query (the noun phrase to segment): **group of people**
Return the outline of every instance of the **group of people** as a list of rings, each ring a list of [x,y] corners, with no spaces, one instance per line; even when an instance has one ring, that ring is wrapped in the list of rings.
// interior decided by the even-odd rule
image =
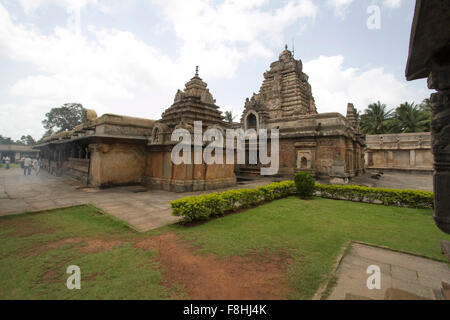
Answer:
[[[41,160],[39,158],[33,159],[27,156],[28,157],[23,157],[20,159],[21,165],[24,171],[24,175],[31,175],[31,171],[33,168],[36,173],[36,175],[39,175],[40,171],[41,164]],[[11,161],[9,157],[7,156],[3,156],[2,160],[5,165],[6,170],[9,170]]]
[[[36,177],[40,173],[41,161],[39,158],[37,158],[33,160],[29,157],[25,157],[27,158],[22,158],[21,160],[24,171],[24,176],[29,175],[31,174],[31,170],[34,169],[36,173]]]

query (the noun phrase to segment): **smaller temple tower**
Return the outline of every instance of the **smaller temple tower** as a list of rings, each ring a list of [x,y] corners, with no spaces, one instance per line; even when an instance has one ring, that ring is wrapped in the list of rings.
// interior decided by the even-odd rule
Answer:
[[[346,117],[349,122],[351,126],[356,132],[358,134],[360,134],[360,125],[356,108],[354,106],[352,103],[348,103],[347,109],[347,113]]]
[[[202,136],[208,129],[217,129],[224,135],[227,124],[206,84],[199,76],[197,66],[194,77],[184,85],[186,89],[177,91],[173,104],[163,112],[162,118],[155,123],[152,133],[148,141],[148,152],[145,184],[155,188],[179,192],[206,190],[236,185],[236,179],[234,173],[234,164],[226,164],[224,159],[221,164],[206,164],[201,154],[194,159],[194,132],[195,122],[202,122],[201,132]],[[172,161],[171,156],[172,148],[180,142],[170,140],[175,129],[186,129],[191,135],[191,154],[192,158],[190,163],[175,165]],[[202,153],[209,141],[202,141]],[[200,159],[201,163],[194,163]],[[224,149],[223,156],[227,153]]]

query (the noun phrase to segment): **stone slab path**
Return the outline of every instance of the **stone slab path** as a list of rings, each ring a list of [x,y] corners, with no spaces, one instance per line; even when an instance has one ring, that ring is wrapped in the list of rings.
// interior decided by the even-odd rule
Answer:
[[[150,230],[179,221],[179,218],[171,215],[170,201],[187,196],[204,193],[203,192],[181,193],[176,193],[157,190],[147,190],[140,186],[132,186],[103,189],[91,188],[81,188],[77,181],[66,178],[52,176],[45,172],[41,172],[39,176],[32,175],[24,176],[22,170],[15,168],[8,170],[0,167],[0,216],[18,214],[26,212],[35,212],[85,204],[91,204],[124,221],[137,230],[142,232]],[[271,183],[267,179],[240,185],[236,188],[249,187]]]
[[[338,280],[337,283],[328,299],[333,300],[345,300],[347,294],[364,297],[376,300],[383,300],[387,289],[391,288],[398,289],[412,293],[417,296],[429,299],[435,299],[434,290],[440,291],[442,287],[442,281],[450,283],[450,269],[446,263],[438,262],[433,260],[362,244],[354,243],[350,251],[343,259],[337,271]],[[381,290],[374,289],[370,291],[367,287],[367,280],[370,275],[366,273],[367,268],[372,265],[376,265],[380,267],[381,273]]]
[[[356,185],[362,185],[370,187],[382,188],[405,189],[410,189],[426,191],[433,191],[433,174],[413,174],[397,172],[386,172],[381,176],[379,180],[373,179],[370,177],[378,170],[370,170],[370,172],[358,177],[353,178],[349,183]]]

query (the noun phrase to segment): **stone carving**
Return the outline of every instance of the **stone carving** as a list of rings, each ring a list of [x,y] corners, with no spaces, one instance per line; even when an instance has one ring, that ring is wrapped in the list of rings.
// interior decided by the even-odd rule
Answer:
[[[310,151],[297,151],[297,169],[299,170],[312,169],[312,152]]]

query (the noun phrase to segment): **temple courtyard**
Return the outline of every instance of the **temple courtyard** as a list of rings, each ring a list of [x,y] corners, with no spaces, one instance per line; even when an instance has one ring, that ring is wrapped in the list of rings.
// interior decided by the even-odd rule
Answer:
[[[202,223],[185,226],[173,224],[146,232],[138,232],[93,206],[80,206],[35,213],[0,216],[0,257],[0,299],[251,299],[343,299],[350,295],[379,299],[391,287],[408,289],[411,293],[429,298],[442,281],[450,282],[450,272],[440,251],[439,242],[450,238],[435,227],[430,209],[412,209],[316,198],[304,201],[294,196]],[[367,278],[366,269],[371,263],[381,267],[381,291],[364,290]],[[81,269],[81,290],[68,290],[66,286],[68,265],[78,265]],[[108,191],[105,195],[123,204],[125,198],[134,196],[132,191]],[[355,241],[389,249],[371,249],[355,247]],[[54,186],[55,200],[61,199],[61,191]]]
[[[160,190],[149,190],[141,186],[128,186],[109,188],[88,188],[80,184],[77,180],[66,177],[57,177],[42,171],[39,176],[32,175],[24,176],[21,168],[13,168],[9,170],[0,169],[0,216],[42,211],[79,205],[91,204],[113,216],[122,220],[131,227],[139,231],[146,231],[177,222],[178,218],[171,215],[171,211],[169,202],[176,199],[192,195],[202,194],[204,192],[177,193]],[[386,173],[378,180],[371,178],[371,174],[369,173],[353,179],[351,183],[370,187],[412,189],[432,191],[432,175],[417,175],[397,173]],[[275,179],[266,178],[239,182],[237,188],[249,188],[270,183]],[[213,190],[219,192],[227,189]]]
[[[171,211],[169,202],[178,198],[199,194],[203,192],[179,193],[169,192],[161,190],[149,190],[138,185],[109,188],[85,188],[77,180],[66,177],[56,177],[42,170],[38,177],[34,174],[25,177],[21,168],[14,168],[7,170],[1,168],[0,173],[0,216],[16,214],[27,212],[35,212],[86,204],[91,204],[113,216],[122,220],[131,227],[139,231],[146,231],[177,222],[178,218],[171,215]],[[246,187],[250,188],[259,185],[271,182],[263,179],[239,184],[239,188]]]
[[[2,265],[0,269],[0,299],[79,299],[289,299],[383,299],[394,289],[406,290],[410,294],[429,299],[440,299],[439,291],[442,281],[450,283],[450,271],[440,250],[439,242],[450,238],[435,227],[432,218],[432,210],[402,208],[317,198],[307,201],[292,197],[209,221],[186,226],[177,224],[178,218],[171,215],[170,201],[203,192],[176,193],[159,190],[149,190],[139,185],[108,188],[86,188],[77,181],[66,177],[56,177],[43,172],[38,176],[25,176],[20,168],[0,171],[0,232]],[[408,188],[427,190],[431,188],[432,175],[386,173],[379,179],[373,179],[370,173],[354,179],[353,183],[366,186]],[[83,290],[69,291],[65,286],[65,269],[70,263],[82,267]],[[368,265],[380,265],[382,290],[368,290],[366,286]],[[272,180],[256,179],[239,182],[239,188],[268,184]]]

